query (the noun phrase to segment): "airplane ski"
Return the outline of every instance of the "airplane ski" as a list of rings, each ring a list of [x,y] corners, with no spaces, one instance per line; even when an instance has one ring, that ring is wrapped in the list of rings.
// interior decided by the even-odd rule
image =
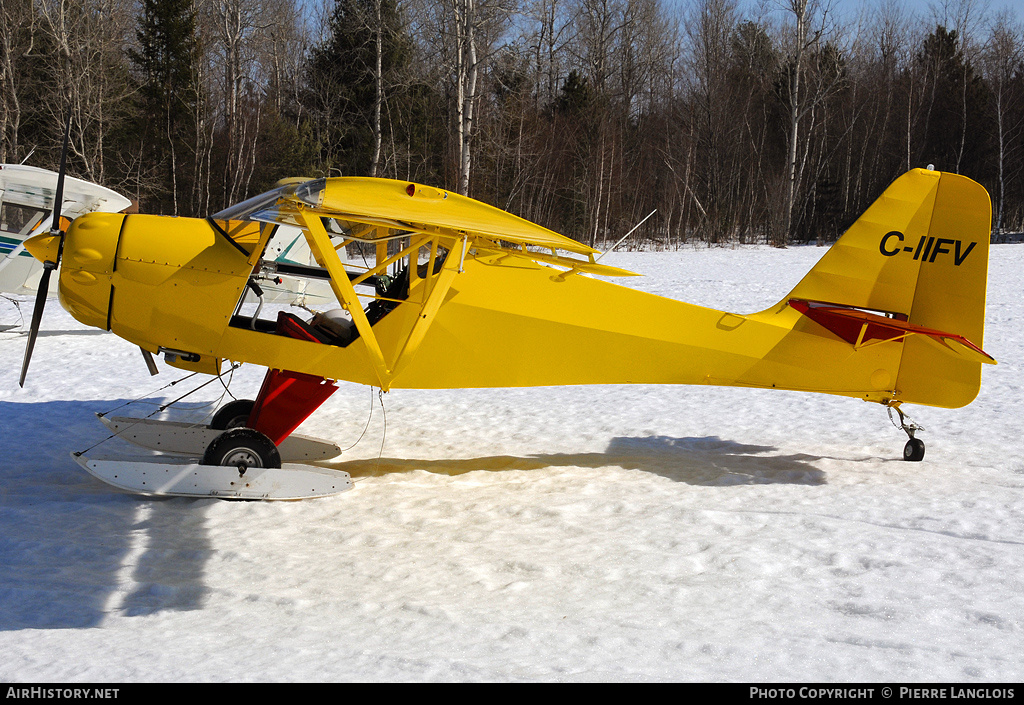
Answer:
[[[165,453],[201,458],[205,450],[215,438],[225,432],[202,425],[159,420],[124,417],[107,417],[96,414],[104,425],[119,437],[141,447]],[[340,447],[329,441],[293,434],[283,440],[278,448],[282,461],[306,461],[325,460],[338,456],[341,452]]]
[[[194,461],[186,464],[157,461],[152,457],[129,460],[103,460],[72,454],[73,458],[91,475],[104,482],[120,489],[145,495],[254,500],[297,500],[329,496],[353,489],[351,476],[345,472],[288,463],[280,468],[249,467],[241,475],[236,467],[203,465]]]

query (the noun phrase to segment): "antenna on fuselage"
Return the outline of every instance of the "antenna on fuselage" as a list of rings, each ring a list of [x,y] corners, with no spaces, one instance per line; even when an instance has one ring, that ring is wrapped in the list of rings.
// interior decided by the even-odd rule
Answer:
[[[645,222],[657,212],[657,209],[655,209],[639,222],[623,236],[620,240],[616,242],[614,246],[603,253],[596,259],[593,261],[596,263],[608,253],[614,250],[634,232]]]

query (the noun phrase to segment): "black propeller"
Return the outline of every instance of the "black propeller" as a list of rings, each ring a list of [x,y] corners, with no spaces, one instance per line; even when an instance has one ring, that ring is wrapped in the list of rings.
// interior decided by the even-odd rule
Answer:
[[[69,112],[65,130],[53,207],[50,236],[59,236],[59,244],[55,261],[45,261],[34,306],[29,335],[21,372],[19,384],[23,387],[32,353],[39,330],[41,318],[48,292],[50,275],[59,266],[64,244],[64,234],[60,229],[60,220],[63,201],[64,184],[71,123],[71,116]]]

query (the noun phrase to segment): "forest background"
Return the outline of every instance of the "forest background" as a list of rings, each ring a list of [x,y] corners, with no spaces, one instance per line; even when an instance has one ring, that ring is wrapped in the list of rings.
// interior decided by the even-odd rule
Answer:
[[[944,0],[922,8],[897,0],[839,6],[826,0],[368,0],[0,0],[0,162],[56,168],[65,118],[71,114],[70,173],[131,195],[142,212],[202,216],[268,189],[281,177],[369,175],[421,182],[468,194],[592,245],[614,241],[653,210],[634,241],[668,249],[689,242],[787,243],[834,240],[901,172],[923,166],[964,174],[982,183],[993,197],[993,237],[1024,228],[1024,33],[1014,9],[992,9],[982,0]]]

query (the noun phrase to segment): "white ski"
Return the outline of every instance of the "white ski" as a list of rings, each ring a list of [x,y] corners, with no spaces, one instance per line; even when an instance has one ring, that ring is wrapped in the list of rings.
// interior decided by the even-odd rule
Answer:
[[[153,457],[136,460],[95,460],[73,454],[73,458],[94,477],[123,490],[148,495],[257,500],[295,500],[329,496],[353,489],[351,476],[346,472],[300,465],[287,464],[280,468],[249,468],[241,475],[236,467],[202,465],[197,462],[179,463],[161,462]]]
[[[212,429],[204,425],[149,419],[122,417],[106,417],[96,414],[106,427],[119,437],[141,447],[161,452],[200,458],[211,442],[225,431]],[[340,447],[329,441],[293,434],[284,440],[278,448],[283,462],[323,460],[335,457],[341,453]]]

